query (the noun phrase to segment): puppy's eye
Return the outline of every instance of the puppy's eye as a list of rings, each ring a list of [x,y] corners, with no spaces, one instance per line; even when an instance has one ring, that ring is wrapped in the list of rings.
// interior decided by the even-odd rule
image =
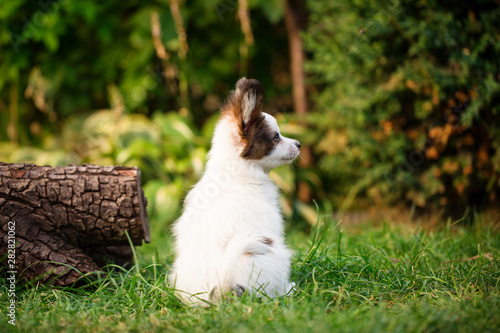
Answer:
[[[280,142],[280,134],[278,133],[276,133],[274,137],[274,139],[276,142]]]

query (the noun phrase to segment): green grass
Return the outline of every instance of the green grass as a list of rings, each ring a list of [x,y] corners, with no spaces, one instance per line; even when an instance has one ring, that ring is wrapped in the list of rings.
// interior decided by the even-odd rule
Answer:
[[[0,331],[41,332],[155,332],[168,331],[313,332],[500,332],[500,269],[499,265],[500,237],[491,227],[477,226],[471,228],[447,226],[441,230],[425,231],[415,226],[386,224],[376,227],[367,225],[342,231],[342,225],[337,226],[328,220],[326,225],[309,235],[296,231],[289,231],[289,244],[297,251],[293,264],[293,279],[298,285],[294,295],[281,299],[255,299],[249,295],[209,308],[193,308],[184,306],[175,298],[165,282],[172,259],[170,240],[167,232],[155,237],[152,244],[138,248],[138,265],[126,269],[111,267],[114,272],[90,286],[71,289],[37,286],[29,288],[19,285],[17,292],[17,327],[8,326],[6,314],[7,298],[3,292],[0,301]],[[0,284],[2,292],[7,288],[3,275]]]

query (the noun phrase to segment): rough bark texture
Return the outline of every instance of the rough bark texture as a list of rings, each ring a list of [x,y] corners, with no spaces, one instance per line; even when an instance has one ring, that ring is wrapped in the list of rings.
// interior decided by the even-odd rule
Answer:
[[[295,113],[303,116],[307,114],[308,106],[307,92],[305,81],[305,73],[303,68],[305,56],[302,39],[300,35],[301,31],[305,30],[307,23],[307,12],[303,0],[285,0],[285,23],[288,37],[290,58],[290,66],[292,78],[294,109]],[[301,149],[301,158],[298,163],[304,170],[314,165],[312,147],[304,145]],[[299,181],[298,186],[297,195],[300,200],[304,202],[310,202],[312,199],[312,191],[309,185],[304,181]]]
[[[8,164],[0,163],[0,259],[7,255],[8,231],[15,226],[15,268],[9,267],[9,270],[16,270],[19,277],[57,285],[71,285],[84,275],[97,271],[104,262],[111,261],[120,264],[132,260],[132,253],[125,232],[127,231],[134,245],[141,245],[143,240],[149,242],[150,236],[149,224],[146,211],[146,201],[141,186],[140,172],[138,168],[114,166],[102,167],[91,165],[61,167],[39,166],[32,164]],[[8,259],[4,259],[0,264],[6,266]]]

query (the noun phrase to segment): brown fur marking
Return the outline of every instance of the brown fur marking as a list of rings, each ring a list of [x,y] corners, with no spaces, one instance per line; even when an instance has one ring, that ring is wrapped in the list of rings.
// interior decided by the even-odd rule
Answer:
[[[267,245],[272,246],[273,244],[273,240],[269,238],[265,237],[263,240],[263,243]]]
[[[265,123],[265,118],[262,112],[262,104],[264,92],[262,84],[258,80],[242,78],[236,84],[237,89],[233,91],[221,111],[223,116],[229,116],[237,126],[241,141],[245,146],[241,154],[244,159],[261,159],[270,153],[275,147],[277,143],[273,140],[274,136],[270,129]],[[255,106],[251,113],[249,121],[246,124],[243,119],[243,108],[244,110],[243,99],[245,93],[256,96],[256,101]]]

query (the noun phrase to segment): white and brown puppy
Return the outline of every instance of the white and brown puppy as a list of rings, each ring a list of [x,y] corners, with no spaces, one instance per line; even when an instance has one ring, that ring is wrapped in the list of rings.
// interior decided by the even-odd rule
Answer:
[[[173,228],[176,254],[171,281],[175,286],[178,296],[188,303],[205,305],[220,300],[224,293],[235,292],[239,295],[246,291],[271,297],[286,295],[294,286],[289,281],[290,258],[291,253],[284,243],[283,222],[278,200],[278,190],[268,175],[272,169],[291,162],[300,154],[300,142],[282,136],[275,118],[262,112],[263,88],[258,80],[242,78],[237,83],[228,100],[221,110],[221,117],[215,129],[208,161],[204,174],[185,199],[183,215],[176,221]]]

